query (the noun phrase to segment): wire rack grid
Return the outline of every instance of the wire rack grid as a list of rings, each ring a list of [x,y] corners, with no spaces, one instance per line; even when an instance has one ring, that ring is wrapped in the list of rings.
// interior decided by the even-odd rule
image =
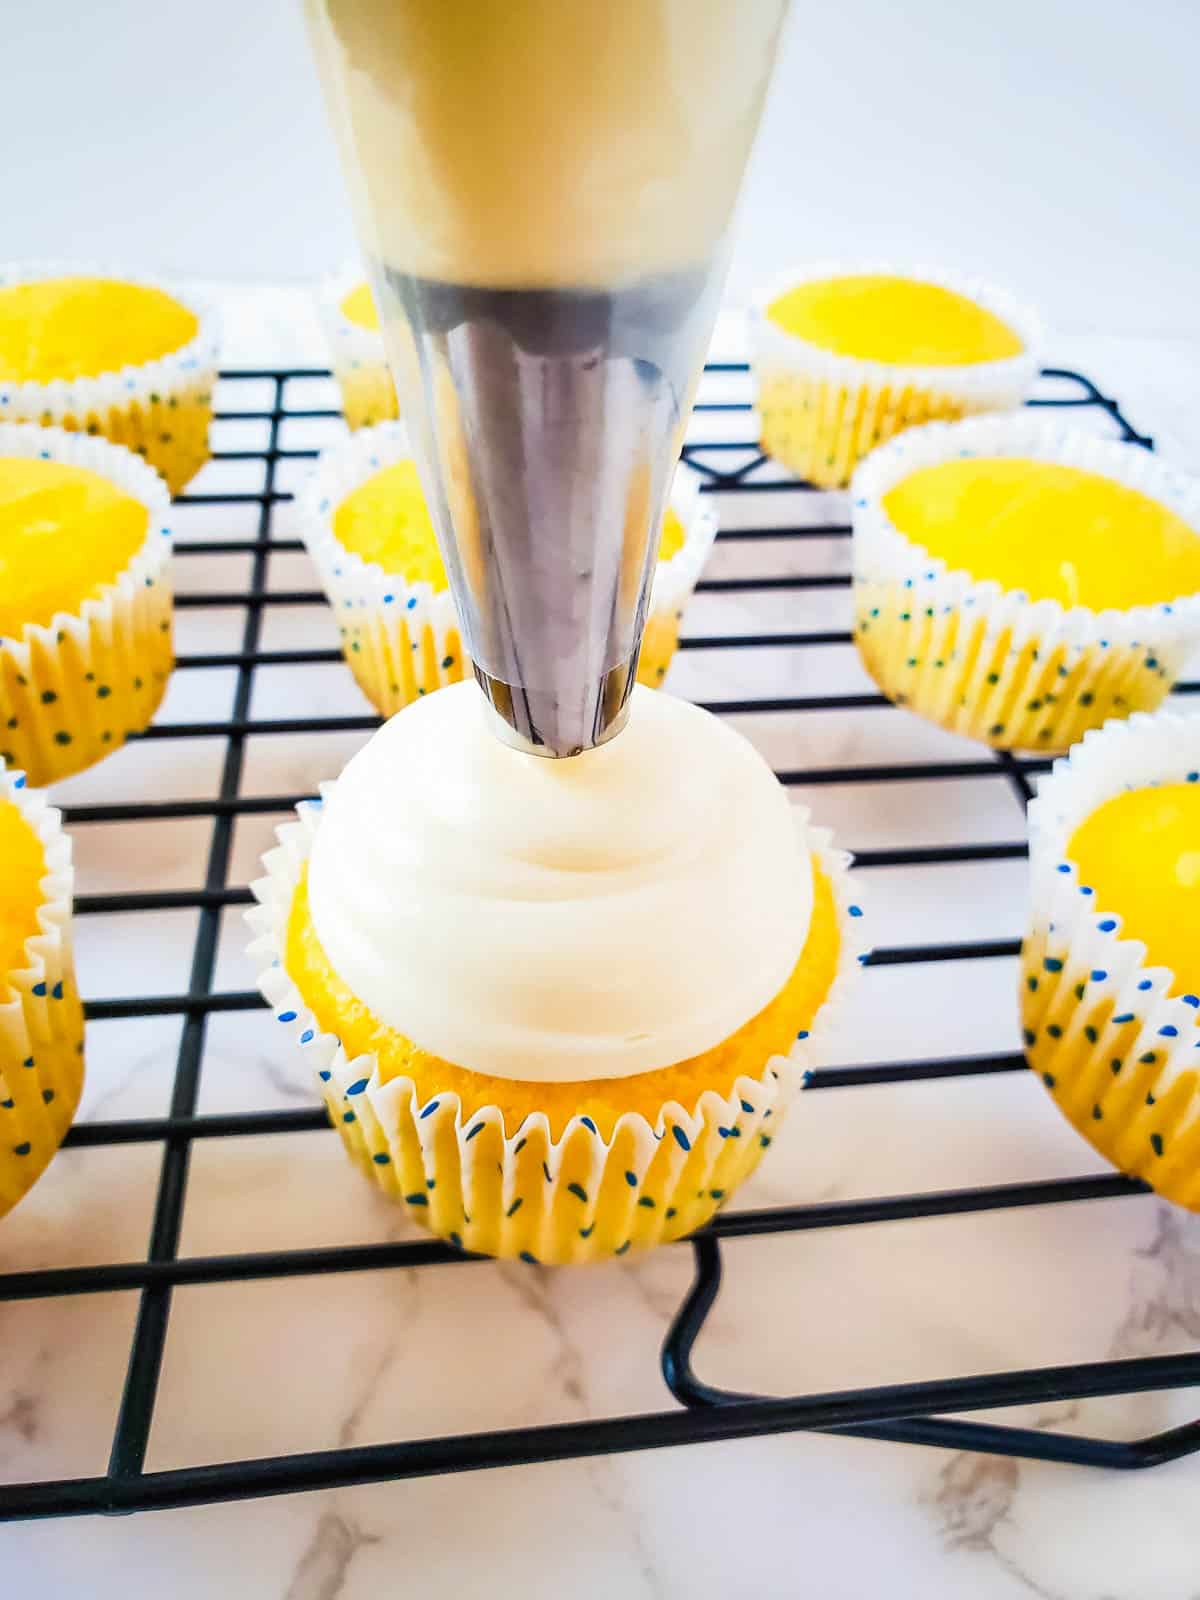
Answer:
[[[189,911],[197,918],[184,992],[90,998],[89,1022],[178,1017],[181,1027],[166,1115],[84,1120],[71,1129],[66,1146],[80,1149],[139,1144],[161,1152],[145,1258],[0,1270],[0,1303],[132,1292],[138,1302],[106,1472],[0,1486],[0,1519],[174,1507],[367,1482],[800,1430],[828,1430],[874,1438],[1123,1468],[1147,1466],[1200,1448],[1200,1422],[1126,1442],[973,1419],[965,1414],[1027,1403],[1180,1388],[1200,1383],[1200,1353],[1152,1356],[782,1397],[731,1391],[703,1382],[693,1367],[694,1346],[720,1291],[723,1250],[740,1239],[1134,1195],[1143,1187],[1114,1173],[723,1212],[689,1243],[695,1274],[662,1346],[661,1372],[679,1405],[658,1411],[148,1470],[146,1464],[174,1291],[189,1287],[472,1262],[440,1240],[414,1239],[219,1254],[181,1253],[191,1160],[202,1142],[316,1132],[327,1125],[320,1105],[211,1113],[199,1109],[206,1044],[214,1017],[264,1006],[258,992],[219,983],[221,915],[250,902],[249,888],[231,879],[238,819],[286,816],[305,793],[259,793],[244,786],[248,745],[259,738],[364,737],[378,724],[372,714],[269,718],[252,714],[257,673],[339,663],[336,648],[268,647],[265,621],[285,608],[321,604],[317,591],[274,586],[273,571],[302,545],[277,529],[278,512],[292,497],[280,479],[318,453],[315,444],[292,445],[286,430],[302,427],[325,443],[340,426],[336,409],[305,401],[329,374],[297,369],[223,373],[213,439],[218,446],[258,433],[246,448],[216,448],[216,461],[257,475],[252,488],[185,492],[177,510],[222,519],[220,537],[177,539],[180,570],[204,561],[247,576],[244,589],[179,587],[180,613],[234,610],[242,618],[235,648],[180,654],[176,674],[232,673],[231,713],[221,720],[159,721],[143,739],[220,741],[220,758],[211,792],[194,798],[66,801],[64,819],[76,834],[94,824],[131,823],[150,834],[158,824],[193,822],[209,826],[201,886],[80,894],[75,911],[84,918]],[[699,592],[731,601],[734,627],[684,635],[681,653],[776,661],[775,652],[801,651],[804,662],[851,642],[846,604],[848,525],[835,519],[841,503],[785,476],[758,451],[745,365],[719,362],[707,370],[685,456],[718,498],[725,526],[719,542],[773,551],[776,570],[757,576],[709,576]],[[1022,809],[1045,762],[975,749],[955,750],[952,759],[777,765],[782,782],[798,790],[859,789],[959,779],[999,781]],[[1002,1051],[829,1067],[812,1073],[808,1091],[1017,1073],[1025,1066],[1020,1055]],[[718,715],[794,720],[821,713],[907,720],[876,693],[756,694],[707,703]],[[858,872],[1021,859],[1026,845],[1016,839],[901,845],[857,851]],[[1047,368],[1031,404],[1075,413],[1127,441],[1152,449],[1111,399],[1079,373]],[[1016,940],[998,939],[878,946],[866,960],[873,968],[988,961],[1017,954]],[[738,597],[773,595],[789,621],[807,594],[844,625],[736,631]],[[805,570],[802,557],[814,540],[838,553],[827,570]]]

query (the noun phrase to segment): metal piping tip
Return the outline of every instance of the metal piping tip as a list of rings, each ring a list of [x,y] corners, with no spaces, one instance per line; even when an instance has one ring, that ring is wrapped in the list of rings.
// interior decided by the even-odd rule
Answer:
[[[571,757],[613,738],[623,726],[636,672],[663,514],[719,291],[724,251],[697,269],[648,277],[616,290],[490,289],[413,277],[386,266],[375,273],[388,347],[469,654],[500,738],[520,749],[550,757]]]
[[[505,743],[526,753],[548,758],[571,757],[607,742],[622,730],[628,718],[630,697],[636,680],[636,659],[631,659],[606,675],[599,687],[589,724],[562,715],[562,707],[548,694],[500,682],[475,665],[475,676],[492,713],[489,719],[493,732]]]

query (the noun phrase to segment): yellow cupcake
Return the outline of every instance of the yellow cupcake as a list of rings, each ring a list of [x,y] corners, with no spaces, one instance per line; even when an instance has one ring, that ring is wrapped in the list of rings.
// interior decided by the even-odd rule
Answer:
[[[137,454],[164,477],[173,494],[181,489],[209,458],[208,434],[216,369],[218,333],[214,313],[190,296],[181,297],[152,283],[64,267],[13,265],[0,268],[0,413],[6,421],[27,421],[105,437]]]
[[[856,472],[853,485],[855,637],[863,663],[887,696],[945,727],[1000,748],[1060,752],[1109,718],[1158,707],[1200,640],[1200,488],[1140,448],[1045,423],[1029,412],[914,429],[874,453]]]
[[[1089,735],[1055,768],[1030,809],[1032,909],[1022,960],[1021,1008],[1027,1059],[1068,1121],[1112,1164],[1178,1204],[1200,1211],[1200,959],[1195,934],[1200,916],[1200,720],[1164,713],[1114,723]]]
[[[23,769],[33,785],[42,786],[84,768],[107,755],[148,724],[161,700],[173,661],[167,491],[160,478],[132,454],[105,441],[29,425],[0,425],[0,759]]]
[[[497,858],[485,839],[507,803],[503,784],[481,784],[468,747],[462,776],[443,785],[438,765],[418,771],[402,726],[424,708],[394,718],[358,758],[352,807],[387,797],[377,854],[366,881],[334,840],[339,900],[354,925],[382,876],[416,845],[396,807],[396,782],[380,778],[376,740],[391,740],[400,751],[394,771],[411,773],[405,815],[420,814],[435,794],[433,861],[450,831],[464,830],[469,847],[448,881],[453,900],[437,918],[420,917],[414,937],[438,951],[445,928],[460,929],[472,903],[489,923],[500,912],[505,932],[496,953],[501,985],[524,992],[555,981],[530,971],[515,952],[518,924],[559,928],[560,970],[590,973],[563,1017],[535,1009],[537,1044],[514,1041],[511,1019],[530,1003],[520,997],[484,1030],[510,1051],[522,1074],[469,1069],[425,1047],[379,1014],[334,964],[317,929],[310,892],[319,831],[350,772],[279,833],[280,847],[266,856],[267,877],[253,887],[262,905],[250,914],[263,992],[311,1058],[332,1120],[359,1169],[432,1231],[471,1251],[548,1262],[590,1261],[678,1238],[702,1225],[755,1167],[771,1142],[854,959],[853,908],[846,904],[846,862],[777,797],[786,850],[762,847],[790,905],[791,857],[811,862],[812,899],[799,960],[789,953],[783,984],[715,1043],[659,1068],[596,1076],[560,1070],[568,1062],[588,1063],[592,1029],[608,1027],[606,976],[576,944],[575,896],[610,918],[610,894],[632,910],[670,902],[675,859],[702,873],[689,831],[674,851],[650,824],[652,866],[641,876],[641,822],[599,844],[590,829],[610,814],[612,795],[603,780],[584,776],[582,810],[569,810],[570,826],[530,853],[526,836]],[[416,912],[424,892],[403,868],[402,888],[386,883],[384,937]],[[451,953],[432,992],[460,995],[473,981],[473,953]],[[704,715],[640,688],[635,694],[630,729],[660,704],[669,723]],[[428,707],[454,708],[447,749],[459,750],[461,717],[475,709],[476,690],[464,684]],[[558,792],[568,766],[504,750],[495,762],[534,762],[531,776]],[[645,1015],[648,1034],[613,1024],[616,1049],[655,1052],[658,1027]],[[776,910],[754,899],[740,909],[722,894],[702,916],[773,918]],[[502,887],[514,859],[540,910]],[[660,928],[660,955],[688,941],[682,929]],[[661,818],[672,800],[658,791],[638,815]],[[472,821],[470,795],[481,789],[489,796],[479,821]],[[620,761],[627,728],[600,760]],[[547,1048],[554,1054],[552,1071],[529,1057]],[[755,857],[757,835],[738,844],[747,861]],[[388,955],[386,987],[393,990],[399,968]],[[706,810],[703,795],[680,818]],[[758,801],[746,801],[756,822],[763,817]],[[363,840],[356,813],[348,825]]]
[[[856,269],[821,266],[772,287],[757,301],[752,314],[752,366],[757,380],[762,449],[805,480],[827,488],[846,484],[860,458],[902,429],[931,420],[952,420],[977,412],[1009,410],[1020,404],[1036,373],[1040,329],[1034,316],[994,289],[972,280],[870,267]]]
[[[390,424],[363,431],[323,457],[300,497],[301,532],[338,620],[343,652],[362,690],[385,717],[422,696],[471,674],[447,580],[404,427]],[[689,469],[678,469],[666,517],[639,662],[638,681],[654,688],[662,683],[678,643],[680,620],[715,537],[717,519]]]
[[[395,386],[389,369],[378,314],[371,288],[356,265],[323,282],[318,293],[318,307],[328,343],[332,367],[341,395],[343,413],[350,429],[355,430],[398,418],[399,410]]]
[[[59,813],[49,808],[41,795],[26,788],[24,775],[0,764],[0,1217],[10,1210],[45,1170],[62,1141],[78,1104],[83,1078],[83,1013],[74,979],[70,935],[72,873],[69,841],[61,830]]]

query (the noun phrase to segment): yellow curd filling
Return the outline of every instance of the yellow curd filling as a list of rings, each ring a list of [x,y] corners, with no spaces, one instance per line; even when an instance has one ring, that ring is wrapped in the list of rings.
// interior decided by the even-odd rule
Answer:
[[[9,974],[26,966],[24,947],[27,939],[39,931],[37,913],[45,898],[39,886],[47,871],[42,843],[18,807],[10,801],[0,801],[0,999],[4,998]]]
[[[783,331],[831,353],[863,360],[923,366],[961,366],[1013,357],[1023,352],[1023,342],[1008,324],[970,298],[934,284],[897,276],[864,274],[840,276],[801,284],[769,303],[766,316]]]
[[[1166,602],[1200,590],[1200,534],[1162,504],[1101,474],[1054,463],[1014,458],[951,460],[915,471],[884,496],[883,507],[897,530],[947,566],[1025,593],[1033,601],[1048,599],[1098,610]]]
[[[1182,783],[1120,792],[1095,810],[1073,833],[1066,852],[1080,873],[1080,882],[1093,889],[1096,909],[1122,917],[1122,937],[1142,941],[1147,947],[1147,965],[1169,968],[1175,975],[1171,993],[1200,995],[1200,943],[1195,934],[1200,925],[1200,785]]]
[[[0,458],[0,636],[19,637],[25,624],[48,625],[58,612],[78,613],[85,600],[96,596],[128,565],[146,538],[149,516],[145,506],[90,469],[40,459]]]
[[[60,379],[90,378],[156,360],[188,344],[200,330],[197,316],[172,297],[159,289],[107,279],[64,276],[0,288],[0,381],[45,383]]]
[[[762,1076],[770,1056],[788,1053],[800,1031],[809,1027],[834,982],[838,965],[840,939],[831,884],[814,859],[814,907],[806,944],[787,984],[766,1007],[723,1042],[701,1055],[657,1070],[624,1078],[565,1082],[529,1082],[476,1073],[426,1052],[397,1030],[380,1021],[347,987],[330,965],[311,920],[306,869],[293,898],[286,935],[285,967],[321,1029],[339,1037],[349,1057],[373,1053],[383,1082],[402,1076],[414,1081],[419,1105],[438,1094],[456,1093],[465,1118],[486,1107],[499,1107],[510,1135],[532,1112],[545,1112],[556,1140],[574,1115],[590,1116],[606,1139],[623,1113],[639,1113],[653,1124],[665,1104],[675,1100],[690,1111],[706,1089],[728,1096],[739,1076]]]
[[[401,575],[409,582],[427,582],[438,592],[449,585],[415,463],[405,459],[379,471],[349,495],[336,509],[333,521],[334,535],[343,548],[370,563],[377,563],[384,571]],[[668,560],[682,548],[685,537],[682,521],[669,507],[663,525],[659,559]]]
[[[340,302],[341,313],[347,320],[362,328],[372,331],[379,331],[379,317],[370,286],[365,280],[347,293]]]

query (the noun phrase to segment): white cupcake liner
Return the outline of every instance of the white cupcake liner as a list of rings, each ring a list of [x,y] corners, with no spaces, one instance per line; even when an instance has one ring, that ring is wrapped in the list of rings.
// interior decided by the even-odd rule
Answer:
[[[48,624],[26,624],[18,638],[0,637],[0,756],[25,770],[31,784],[40,785],[77,770],[110,753],[148,723],[162,695],[172,663],[169,498],[163,480],[134,454],[101,438],[36,425],[0,424],[0,456],[50,460],[93,470],[144,505],[148,514],[147,536],[129,564],[98,596],[84,600],[78,612],[58,611]]]
[[[1163,712],[1114,722],[1090,733],[1045,779],[1029,809],[1031,907],[1022,961],[1021,1007],[1027,1059],[1066,1116],[1102,1154],[1125,1172],[1145,1179],[1162,1195],[1192,1209],[1200,1209],[1200,995],[1170,993],[1176,983],[1171,969],[1149,965],[1146,944],[1126,935],[1120,914],[1101,904],[1069,855],[1069,842],[1077,827],[1103,803],[1125,789],[1200,781],[1200,719]]]
[[[848,857],[834,850],[824,830],[808,830],[808,844],[833,884],[841,943],[837,976],[813,1023],[788,1055],[764,1061],[760,1075],[741,1075],[728,1097],[705,1091],[693,1107],[668,1102],[653,1123],[640,1114],[622,1114],[606,1139],[587,1115],[572,1116],[556,1142],[546,1115],[535,1113],[508,1131],[500,1108],[488,1107],[464,1117],[458,1095],[446,1092],[420,1105],[413,1081],[400,1076],[383,1083],[373,1053],[349,1059],[336,1036],[322,1032],[283,965],[288,915],[319,821],[324,797],[298,806],[298,821],[278,829],[279,846],[263,858],[268,875],[251,886],[260,904],[245,915],[257,935],[249,949],[262,964],[258,984],[276,1013],[307,1052],[332,1120],[358,1167],[425,1227],[469,1251],[550,1263],[577,1262],[622,1254],[689,1233],[709,1218],[757,1162],[813,1060],[813,1050],[841,1010],[862,949],[857,934],[858,907],[849,905]]]
[[[0,975],[0,1217],[10,1209],[42,1173],[63,1139],[77,1106],[83,1079],[83,1018],[74,978],[71,936],[73,877],[70,840],[61,827],[61,812],[49,807],[43,795],[27,786],[25,775],[0,764],[0,801],[13,803],[42,844],[47,869],[40,886],[43,899],[37,913],[38,931],[26,940],[22,965]]]
[[[450,590],[435,591],[428,582],[412,582],[344,549],[333,532],[333,519],[339,504],[377,472],[413,455],[407,431],[402,423],[386,423],[358,432],[323,455],[299,495],[300,531],[337,618],[343,650],[359,684],[382,715],[390,715],[415,699],[470,674],[471,667],[462,642],[457,614]],[[717,530],[717,513],[701,491],[699,475],[681,463],[673,483],[670,501],[684,528],[684,544],[670,560],[657,562],[646,626],[661,622],[673,634],[709,553]]]
[[[347,318],[342,309],[344,298],[367,278],[358,263],[349,263],[320,282],[316,295],[317,311],[327,340],[332,368],[342,396],[343,412],[352,430],[396,419],[399,414],[398,399],[388,363],[381,331],[365,328]]]
[[[855,472],[851,493],[856,620],[855,638],[865,663],[886,695],[950,729],[1001,747],[1059,752],[1114,715],[1155,708],[1169,691],[1193,650],[1200,646],[1200,594],[1182,596],[1161,604],[1100,611],[1040,600],[954,570],[899,532],[884,511],[883,499],[894,486],[916,470],[961,457],[1021,457],[1067,465],[1097,473],[1158,500],[1200,532],[1200,483],[1173,469],[1140,447],[1100,438],[1031,412],[914,427],[875,452]]]
[[[209,411],[217,370],[220,334],[219,316],[214,306],[197,295],[136,272],[96,264],[36,261],[0,263],[0,288],[52,278],[69,276],[108,279],[163,291],[191,311],[200,323],[195,337],[186,344],[156,360],[91,377],[13,383],[0,381],[0,421],[35,423],[101,433],[141,454],[168,479],[174,492],[204,463],[190,447],[181,463],[176,441],[169,436],[171,415],[181,406],[200,406]]]
[[[902,429],[934,419],[1013,409],[1021,404],[1039,370],[1044,334],[1037,314],[988,282],[938,269],[882,263],[824,262],[776,278],[754,297],[749,320],[751,363],[758,387],[764,449],[805,478],[826,487],[846,484],[858,460]],[[783,293],[807,283],[860,274],[894,276],[932,284],[963,295],[1002,319],[1021,338],[1024,349],[1014,357],[955,366],[934,366],[868,361],[827,351],[778,327],[767,314],[770,304]]]

